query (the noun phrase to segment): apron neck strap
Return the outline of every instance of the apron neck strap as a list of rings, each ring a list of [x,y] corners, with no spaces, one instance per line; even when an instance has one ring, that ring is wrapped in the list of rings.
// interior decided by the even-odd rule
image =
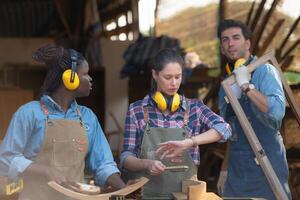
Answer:
[[[148,123],[149,119],[149,115],[147,107],[144,107],[143,105],[144,118],[146,123]]]
[[[188,101],[185,97],[186,107],[186,109],[184,115],[184,122],[183,120],[184,124],[184,126],[185,128],[188,124],[189,120],[189,108]]]
[[[43,112],[48,118],[49,112],[45,104],[40,100],[40,104]]]
[[[82,117],[82,115],[78,107],[77,106],[76,111],[78,116],[79,116],[80,123],[83,127],[84,123]]]
[[[40,100],[41,101],[39,101],[43,112],[45,115],[48,121],[49,119],[49,111],[46,105]],[[82,115],[78,107],[76,108],[76,112],[79,118],[81,124],[85,124],[83,122]]]

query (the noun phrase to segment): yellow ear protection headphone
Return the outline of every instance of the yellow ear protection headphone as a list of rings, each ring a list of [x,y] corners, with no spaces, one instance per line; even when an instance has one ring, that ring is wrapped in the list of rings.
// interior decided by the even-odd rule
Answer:
[[[227,74],[230,75],[234,69],[236,69],[242,65],[247,65],[253,60],[254,56],[252,55],[250,55],[249,59],[247,61],[243,58],[240,58],[235,61],[234,66],[231,65],[233,64],[228,63],[226,64],[225,69]]]
[[[157,106],[160,110],[165,111],[168,109],[172,112],[175,112],[179,107],[181,103],[180,95],[177,93],[176,93],[169,99],[164,96],[161,92],[157,91],[152,95],[153,100],[154,100]]]
[[[240,58],[236,60],[233,67],[232,66],[233,70],[232,69],[231,71],[230,64],[231,63],[227,63],[225,67],[226,72],[229,76],[231,74],[234,69],[236,69],[240,66],[246,63],[246,60],[244,58]]]
[[[80,83],[80,82],[77,72],[76,74],[77,66],[77,54],[75,50],[71,49],[69,49],[69,53],[71,61],[71,69],[66,69],[62,75],[62,79],[65,87],[70,90],[74,90],[78,88]]]

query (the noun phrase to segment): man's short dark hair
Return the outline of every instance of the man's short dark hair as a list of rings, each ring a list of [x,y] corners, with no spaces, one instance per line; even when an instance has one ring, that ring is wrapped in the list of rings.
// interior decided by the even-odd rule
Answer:
[[[218,31],[217,34],[219,39],[221,39],[221,33],[225,30],[231,28],[236,28],[234,27],[241,28],[242,32],[243,35],[246,40],[251,39],[251,31],[245,24],[238,20],[228,19],[226,19],[221,22],[218,27]]]

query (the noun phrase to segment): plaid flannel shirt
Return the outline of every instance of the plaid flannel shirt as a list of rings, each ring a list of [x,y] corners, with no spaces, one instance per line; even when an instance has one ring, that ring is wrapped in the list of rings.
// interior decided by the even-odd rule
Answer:
[[[146,95],[143,99],[130,104],[127,114],[125,124],[125,129],[123,149],[120,159],[121,169],[123,166],[124,160],[130,155],[139,158],[140,156],[141,146],[145,128],[147,123],[144,118],[144,112],[143,108],[148,110],[149,117],[148,122],[150,127],[179,128],[184,128],[184,114],[187,108],[189,109],[189,120],[186,128],[188,137],[194,136],[202,133],[212,128],[216,130],[221,136],[223,141],[227,140],[231,135],[231,129],[229,124],[225,122],[223,118],[211,111],[203,102],[196,99],[188,99],[181,95],[182,102],[180,107],[176,112],[165,115],[158,109],[150,95]],[[198,146],[197,147],[190,149],[189,152],[196,165],[200,165],[200,154]]]

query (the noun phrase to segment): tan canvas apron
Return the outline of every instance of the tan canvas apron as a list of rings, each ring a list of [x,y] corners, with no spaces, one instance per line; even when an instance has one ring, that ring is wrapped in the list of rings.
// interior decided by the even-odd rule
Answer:
[[[188,152],[184,152],[183,156],[182,158],[183,162],[177,165],[185,165],[189,166],[189,169],[185,171],[168,171],[161,175],[157,176],[149,176],[150,180],[144,187],[142,191],[142,199],[172,199],[172,195],[171,192],[181,192],[181,185],[183,180],[188,179],[197,179],[197,168]],[[186,110],[184,117],[184,127],[180,128],[169,128],[151,127],[149,126],[148,113],[147,108],[144,108],[144,116],[147,123],[144,133],[143,139],[141,147],[141,158],[146,159],[160,160],[166,166],[174,166],[175,164],[169,160],[165,159],[161,160],[158,155],[155,155],[155,151],[157,148],[159,143],[171,140],[182,140],[186,138],[187,134],[186,127],[188,123],[188,107]]]
[[[88,140],[86,131],[81,116],[79,109],[77,109],[77,114],[79,115],[80,121],[61,119],[49,119],[49,115],[47,107],[41,102],[42,109],[46,117],[45,133],[42,147],[34,163],[49,166],[58,169],[66,176],[67,180],[84,182],[84,177],[85,159],[88,148]],[[24,188],[19,199],[26,200],[60,200],[71,199],[57,192],[48,186],[46,178],[41,176],[34,176],[30,175],[30,177],[24,177]]]

